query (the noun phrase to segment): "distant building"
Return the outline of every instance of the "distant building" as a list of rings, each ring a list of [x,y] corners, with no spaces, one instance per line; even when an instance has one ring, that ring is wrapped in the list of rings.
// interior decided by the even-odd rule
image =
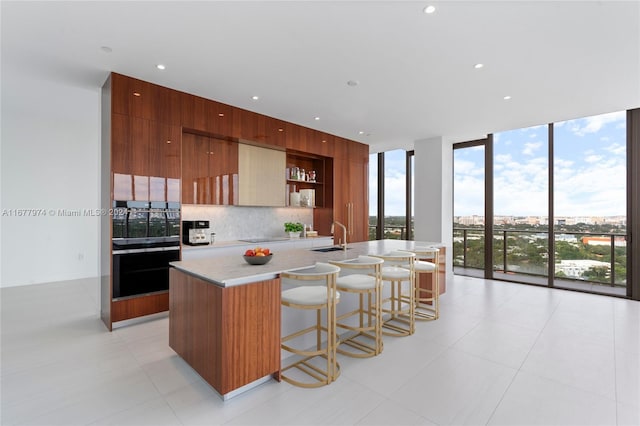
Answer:
[[[582,278],[583,274],[590,269],[600,267],[605,267],[610,270],[610,263],[592,260],[582,259],[580,260],[561,260],[559,264],[555,264],[555,273],[562,272],[566,277],[578,279]]]
[[[611,242],[611,237],[594,237],[586,236],[582,238],[582,243],[586,245],[599,245],[610,246]],[[626,247],[626,239],[623,237],[614,237],[614,245],[617,247]]]

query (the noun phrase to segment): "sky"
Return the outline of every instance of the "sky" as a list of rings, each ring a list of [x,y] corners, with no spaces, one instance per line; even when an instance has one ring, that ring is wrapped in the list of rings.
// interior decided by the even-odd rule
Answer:
[[[556,216],[609,216],[626,215],[626,111],[554,123],[554,175],[555,185],[554,204]],[[494,211],[496,215],[519,216],[546,216],[548,208],[548,129],[547,125],[494,133]],[[484,152],[482,147],[454,151],[454,216],[483,215],[483,198]]]
[[[613,216],[626,215],[626,112],[622,111],[561,122],[554,123],[554,168],[555,192],[554,199],[556,216]],[[548,209],[548,125],[537,126],[502,132],[494,134],[494,174],[495,214],[509,216],[546,216]],[[484,191],[484,147],[477,147],[454,151],[454,216],[483,215]],[[401,216],[405,214],[405,150],[397,150],[385,152],[385,216]],[[370,160],[370,180],[369,207],[370,215],[375,215],[377,202],[377,154],[373,154]]]

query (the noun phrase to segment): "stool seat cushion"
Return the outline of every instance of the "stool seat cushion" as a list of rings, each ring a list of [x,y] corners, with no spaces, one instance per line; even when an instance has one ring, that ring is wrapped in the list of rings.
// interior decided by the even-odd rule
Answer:
[[[423,272],[430,272],[435,271],[436,267],[437,266],[433,263],[424,261],[418,261],[414,262],[414,268],[416,271]]]
[[[381,269],[382,275],[382,279],[385,280],[393,279],[396,280],[404,280],[410,278],[410,272],[408,269],[396,266],[388,266]]]
[[[363,274],[352,274],[347,276],[338,277],[336,282],[338,287],[347,289],[356,290],[375,289],[376,281],[375,277]]]
[[[322,305],[327,303],[327,286],[302,286],[286,290],[281,293],[281,298],[282,302],[286,302],[291,304],[306,305]],[[340,296],[339,292],[336,292],[336,300],[339,300]]]

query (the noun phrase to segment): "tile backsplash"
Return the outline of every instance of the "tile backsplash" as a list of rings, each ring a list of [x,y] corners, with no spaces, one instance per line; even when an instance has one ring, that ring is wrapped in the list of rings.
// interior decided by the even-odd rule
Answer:
[[[216,242],[253,238],[285,237],[284,222],[298,222],[308,225],[313,225],[313,210],[309,208],[297,208],[221,206],[209,206],[182,204],[181,220],[210,220],[210,230],[215,233]]]

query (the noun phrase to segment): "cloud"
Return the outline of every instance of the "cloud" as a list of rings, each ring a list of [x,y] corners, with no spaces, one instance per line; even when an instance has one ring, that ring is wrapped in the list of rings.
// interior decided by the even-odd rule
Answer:
[[[522,152],[524,155],[528,155],[530,156],[534,155],[535,151],[536,151],[542,146],[542,142],[535,142],[531,143],[524,143],[525,147]]]
[[[626,146],[617,143],[613,143],[613,144],[606,147],[603,149],[614,154],[619,155],[626,155]]]
[[[599,162],[604,157],[597,155],[587,155],[584,159],[585,162],[590,163],[590,164]]]
[[[605,125],[612,123],[616,123],[616,128],[620,128],[620,126],[626,126],[626,111],[621,111],[612,113],[594,116],[573,120],[567,122],[570,126],[571,131],[578,136],[582,136],[600,131]],[[559,125],[559,123],[554,125]]]

